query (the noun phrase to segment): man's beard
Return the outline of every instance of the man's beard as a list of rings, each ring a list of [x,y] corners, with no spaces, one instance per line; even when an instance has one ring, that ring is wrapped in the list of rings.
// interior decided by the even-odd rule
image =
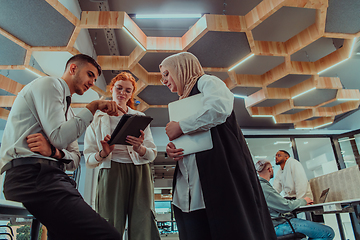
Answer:
[[[284,162],[282,161],[275,161],[276,166],[277,165],[280,165]]]

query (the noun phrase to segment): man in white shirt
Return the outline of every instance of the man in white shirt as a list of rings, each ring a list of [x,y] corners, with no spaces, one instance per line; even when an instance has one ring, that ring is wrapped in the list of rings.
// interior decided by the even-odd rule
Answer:
[[[273,187],[280,193],[284,190],[284,197],[288,199],[300,199],[306,197],[313,199],[312,191],[303,167],[301,163],[293,158],[291,158],[289,153],[284,150],[279,150],[276,154],[276,165],[280,165],[280,168],[276,175],[273,183]]]
[[[81,136],[91,122],[96,111],[100,110],[111,115],[118,115],[118,107],[114,101],[97,100],[90,103],[81,111],[76,116],[70,107],[71,96],[75,93],[81,95],[95,84],[96,79],[101,73],[101,68],[94,59],[86,55],[78,54],[69,59],[62,78],[40,77],[25,86],[19,93],[11,109],[4,132],[0,152],[1,173],[6,172],[4,183],[4,194],[6,199],[21,202],[34,217],[47,227],[50,239],[95,239],[120,239],[120,234],[87,204],[75,187],[76,183],[65,174],[64,170],[74,170],[78,167],[80,160],[80,153],[76,139]]]

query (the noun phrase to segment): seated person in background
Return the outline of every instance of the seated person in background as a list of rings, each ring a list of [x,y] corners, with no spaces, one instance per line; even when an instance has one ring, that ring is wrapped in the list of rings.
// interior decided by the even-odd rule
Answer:
[[[310,237],[307,239],[325,239],[330,240],[334,238],[334,232],[332,228],[318,223],[302,219],[295,218],[290,212],[301,206],[314,203],[309,197],[305,197],[300,199],[293,200],[289,200],[284,198],[270,185],[269,180],[274,177],[273,170],[272,166],[270,162],[266,160],[259,160],[255,165],[256,170],[259,176],[260,182],[269,211],[272,218],[283,216],[286,216],[290,221],[296,232],[302,233]],[[284,218],[279,220],[273,220],[273,223],[275,230],[277,236],[281,236],[291,234],[292,230],[288,223]]]
[[[274,180],[273,185],[274,189],[280,193],[284,190],[284,194],[283,196],[287,199],[300,199],[306,197],[313,199],[312,191],[303,167],[301,163],[297,160],[291,157],[287,151],[283,150],[279,150],[275,155],[276,159],[276,165],[280,165],[281,169],[278,172]]]

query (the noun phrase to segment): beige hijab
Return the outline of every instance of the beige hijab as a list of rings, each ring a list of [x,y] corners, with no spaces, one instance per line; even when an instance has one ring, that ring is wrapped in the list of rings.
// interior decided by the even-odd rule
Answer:
[[[188,52],[183,52],[176,54],[172,55],[164,59],[160,65],[160,69],[162,67],[166,68],[173,79],[177,87],[177,92],[181,99],[188,97],[198,78],[205,74],[203,69],[198,59],[192,54]]]

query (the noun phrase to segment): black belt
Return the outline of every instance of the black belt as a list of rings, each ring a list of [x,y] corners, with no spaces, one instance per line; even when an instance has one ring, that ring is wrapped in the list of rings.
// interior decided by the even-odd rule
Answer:
[[[6,171],[12,168],[23,165],[36,164],[36,163],[45,164],[59,168],[63,170],[65,169],[65,167],[64,163],[57,161],[40,158],[28,157],[26,158],[17,158],[12,160],[4,165],[1,170],[0,174],[2,174]]]

